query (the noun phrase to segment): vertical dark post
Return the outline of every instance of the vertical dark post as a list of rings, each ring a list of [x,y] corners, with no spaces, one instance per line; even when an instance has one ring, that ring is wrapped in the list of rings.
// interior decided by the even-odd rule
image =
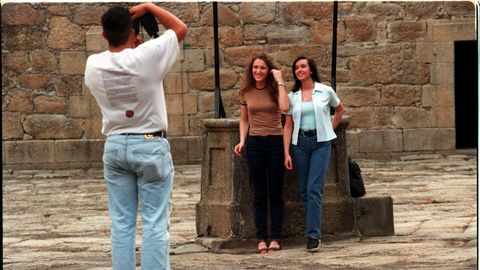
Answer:
[[[338,10],[338,2],[334,0],[333,12],[333,16],[332,20],[333,24],[332,31],[332,61],[331,66],[332,64],[331,73],[331,86],[335,92],[336,90],[336,66],[337,46],[337,30]]]
[[[215,96],[215,105],[214,118],[218,119],[221,118],[226,118],[225,112],[221,96],[220,87],[219,61],[219,57],[218,26],[218,9],[216,0],[213,4],[213,18],[214,40],[214,49],[215,71],[215,88],[214,92]]]
[[[337,31],[338,9],[338,2],[334,0],[333,7],[333,13],[332,24],[333,22],[332,31],[332,47],[331,78],[331,86],[336,93],[336,67],[337,45]],[[330,109],[330,114],[333,115],[335,113],[333,108]]]

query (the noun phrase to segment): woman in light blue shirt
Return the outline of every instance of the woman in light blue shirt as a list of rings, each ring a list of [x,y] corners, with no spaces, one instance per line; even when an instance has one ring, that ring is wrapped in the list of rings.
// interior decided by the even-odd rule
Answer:
[[[306,223],[307,251],[314,252],[319,250],[321,235],[322,204],[324,180],[327,172],[331,149],[331,141],[337,137],[334,130],[340,122],[345,110],[338,97],[332,88],[320,83],[315,62],[305,57],[299,57],[293,62],[292,69],[296,83],[288,96],[290,101],[291,107],[285,118],[284,135],[285,168],[292,170],[292,156],[299,184],[299,188],[304,205]],[[330,113],[330,107],[335,108],[335,114],[331,118]],[[292,155],[290,157],[290,145]]]

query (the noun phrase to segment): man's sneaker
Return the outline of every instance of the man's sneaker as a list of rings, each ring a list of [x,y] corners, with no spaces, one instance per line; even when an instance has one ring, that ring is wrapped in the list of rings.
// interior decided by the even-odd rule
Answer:
[[[307,241],[306,248],[308,252],[317,252],[319,250],[320,244],[320,240],[313,238],[307,238]]]

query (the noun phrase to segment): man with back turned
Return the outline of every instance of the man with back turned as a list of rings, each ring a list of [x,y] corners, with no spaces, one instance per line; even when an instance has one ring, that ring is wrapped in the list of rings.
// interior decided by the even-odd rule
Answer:
[[[135,269],[135,234],[137,218],[137,208],[139,201],[141,206],[142,226],[141,269],[170,269],[169,256],[169,234],[168,229],[169,205],[173,176],[173,166],[169,143],[165,137],[168,126],[163,81],[167,73],[174,63],[180,51],[179,43],[183,40],[187,32],[187,25],[174,15],[152,3],[145,3],[134,6],[129,9],[117,6],[109,9],[102,16],[103,35],[108,42],[108,50],[88,57],[85,73],[85,83],[98,103],[103,116],[102,132],[106,137],[103,159],[104,167],[104,175],[108,192],[108,204],[112,227],[111,231],[112,261],[114,270]],[[136,35],[131,22],[147,13],[151,13],[167,30],[159,37],[143,43]]]

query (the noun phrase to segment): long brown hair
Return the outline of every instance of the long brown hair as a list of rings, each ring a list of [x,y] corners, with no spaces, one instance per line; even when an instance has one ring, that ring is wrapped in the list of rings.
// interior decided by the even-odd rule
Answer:
[[[264,53],[261,53],[253,57],[252,57],[250,62],[246,69],[244,79],[241,87],[239,93],[240,98],[242,98],[246,92],[255,87],[255,80],[253,76],[253,65],[254,61],[258,59],[262,60],[266,63],[268,70],[268,74],[266,80],[266,87],[273,101],[278,105],[278,96],[277,85],[273,76],[270,71],[273,69],[278,69],[277,65]]]

